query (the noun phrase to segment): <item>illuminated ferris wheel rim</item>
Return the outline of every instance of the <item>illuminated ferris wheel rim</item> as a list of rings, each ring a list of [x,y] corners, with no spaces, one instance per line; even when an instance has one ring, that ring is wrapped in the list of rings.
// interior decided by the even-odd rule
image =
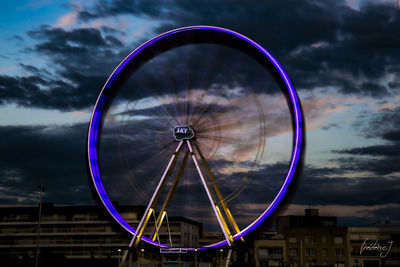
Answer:
[[[170,47],[161,53],[182,45],[193,43],[188,39],[184,40],[187,35],[195,36],[199,34],[206,35],[217,34],[230,39],[244,43],[255,49],[261,53],[266,61],[273,65],[274,69],[278,72],[280,81],[284,84],[287,90],[289,103],[294,127],[293,146],[290,164],[283,183],[279,191],[271,203],[261,215],[248,226],[233,236],[234,240],[241,238],[261,224],[267,218],[272,214],[284,197],[296,171],[302,150],[303,140],[303,131],[302,112],[299,99],[295,90],[287,74],[277,60],[263,47],[247,37],[239,33],[223,28],[211,26],[190,26],[172,30],[159,35],[142,44],[124,59],[113,72],[108,79],[102,89],[97,100],[91,116],[89,127],[87,143],[87,152],[89,169],[93,184],[100,199],[107,210],[110,214],[122,227],[136,237],[137,231],[127,223],[117,211],[111,202],[102,183],[98,161],[98,141],[103,115],[106,114],[106,110],[113,97],[113,87],[121,74],[127,66],[135,62],[135,57],[142,56],[145,50],[168,38],[172,38],[172,40],[180,40],[181,44]],[[169,245],[161,244],[142,235],[141,239],[156,246],[165,247]],[[227,244],[227,239],[207,246],[202,249],[221,246]],[[209,39],[195,42],[194,43],[218,43],[220,42]]]

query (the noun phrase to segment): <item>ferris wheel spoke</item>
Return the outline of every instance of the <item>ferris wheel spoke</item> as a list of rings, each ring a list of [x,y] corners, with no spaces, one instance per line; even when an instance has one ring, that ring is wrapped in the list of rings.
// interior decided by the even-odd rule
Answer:
[[[205,158],[198,145],[196,144],[195,143],[195,147],[206,170],[207,174],[209,177],[213,186],[217,196],[225,213],[226,217],[227,217],[229,222],[234,229],[236,233],[240,233],[240,230],[237,224],[232,215],[231,211],[230,211],[226,201],[225,201],[223,196],[213,176],[209,166]],[[243,241],[244,241],[243,237],[239,238]]]
[[[196,158],[189,140],[186,140],[189,149],[196,168],[199,174],[202,183],[205,189],[211,205],[224,235],[229,246],[231,246],[233,241],[233,238],[225,221],[214,198],[204,177],[201,170]]]
[[[150,217],[152,212],[154,212],[154,211],[153,207],[162,190],[162,189],[165,184],[167,176],[169,175],[176,161],[176,157],[181,147],[182,147],[183,141],[180,141],[177,148],[176,149],[171,157],[166,169],[163,174],[150,200],[139,224],[133,237],[129,244],[129,248],[131,248],[134,243],[136,247],[137,246],[140,240],[147,223]]]
[[[189,151],[187,150],[176,174],[172,184],[160,211],[156,221],[156,225],[155,232],[152,236],[152,240],[155,241],[162,224],[167,212],[167,210],[172,199],[174,193],[179,182],[185,167],[186,163],[189,153]]]

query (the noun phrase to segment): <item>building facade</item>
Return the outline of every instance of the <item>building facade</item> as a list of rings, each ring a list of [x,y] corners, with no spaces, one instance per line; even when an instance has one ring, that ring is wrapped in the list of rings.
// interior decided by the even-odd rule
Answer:
[[[391,227],[389,223],[379,223],[375,226],[369,227],[349,227],[348,232],[350,244],[351,267],[358,267],[400,266],[400,227]]]
[[[286,249],[286,244],[285,239],[283,235],[276,232],[259,232],[256,236],[254,242],[254,253],[255,263],[256,267],[282,266],[286,262],[287,258]]]
[[[326,266],[344,267],[349,265],[349,248],[347,232],[347,228],[338,226],[336,217],[319,216],[318,210],[314,209],[305,209],[305,216],[283,216],[277,218],[277,230],[284,235],[286,247],[286,254],[287,256],[286,265],[291,267]]]
[[[400,267],[400,227],[392,227],[387,223],[378,223],[371,227],[346,227],[338,226],[336,217],[319,216],[318,210],[314,209],[305,209],[305,216],[293,216],[293,215],[277,217],[276,232],[264,232],[260,231],[255,237],[254,244],[254,259],[257,267],[274,266],[297,267],[319,266],[342,267],[381,267],[385,266]]]
[[[38,224],[38,206],[0,206],[0,262],[5,263],[9,262],[9,266],[17,266],[21,263],[34,262],[36,258],[36,251],[39,251],[38,256],[41,266],[53,266],[52,262],[87,263],[92,263],[97,266],[118,266],[118,263],[132,236],[116,223],[102,210],[95,206],[56,206],[51,203],[43,203],[39,229]],[[172,243],[174,247],[194,247],[198,242],[202,229],[202,224],[182,217],[170,217],[169,222],[169,232],[165,225],[160,228],[160,242]],[[115,204],[116,208],[129,224],[135,227],[144,212],[144,206],[125,206]],[[151,259],[152,255],[148,251],[145,243],[138,254],[143,258]],[[149,222],[145,234],[149,234],[154,228],[154,223]]]

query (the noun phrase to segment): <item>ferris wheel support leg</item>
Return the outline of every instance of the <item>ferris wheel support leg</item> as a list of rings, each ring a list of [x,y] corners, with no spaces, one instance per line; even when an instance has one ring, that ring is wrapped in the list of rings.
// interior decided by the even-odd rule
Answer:
[[[164,202],[156,221],[156,229],[155,233],[152,238],[153,241],[155,241],[162,224],[164,218],[166,214],[166,211],[165,211],[168,207],[174,193],[181,177],[186,164],[186,160],[187,160],[189,154],[188,151],[187,151],[180,165],[171,187]]]
[[[176,157],[181,147],[182,147],[183,141],[180,141],[167,166],[166,170],[165,170],[149,203],[137,228],[136,231],[129,244],[129,248],[131,248],[134,243],[136,247],[140,241],[141,237],[141,233],[142,234],[147,222],[146,218],[148,218],[153,206],[160,194],[165,183],[167,177],[171,171],[175,163],[176,159]],[[125,253],[124,256],[123,260],[126,260]]]
[[[218,206],[211,193],[208,187],[208,185],[202,173],[199,165],[196,158],[189,140],[186,140],[188,147],[195,165],[201,179],[203,185],[205,189],[210,202],[216,217],[220,225],[222,231],[224,235],[229,246],[231,246],[233,241],[233,238],[221,213],[219,210]]]
[[[236,233],[240,233],[240,230],[229,209],[227,203],[226,203],[222,194],[214,178],[207,162],[198,145],[194,144],[195,147],[206,170],[207,174],[210,179],[215,192],[227,217],[229,222],[236,232]],[[244,237],[240,237],[241,240],[244,241]]]

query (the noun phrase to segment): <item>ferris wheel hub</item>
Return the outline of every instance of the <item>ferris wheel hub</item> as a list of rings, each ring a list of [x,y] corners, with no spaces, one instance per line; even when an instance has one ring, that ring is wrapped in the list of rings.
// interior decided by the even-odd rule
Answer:
[[[176,140],[179,141],[185,140],[189,140],[193,139],[195,134],[193,129],[189,126],[187,125],[183,125],[185,126],[178,126],[174,127],[173,131],[173,135]]]

